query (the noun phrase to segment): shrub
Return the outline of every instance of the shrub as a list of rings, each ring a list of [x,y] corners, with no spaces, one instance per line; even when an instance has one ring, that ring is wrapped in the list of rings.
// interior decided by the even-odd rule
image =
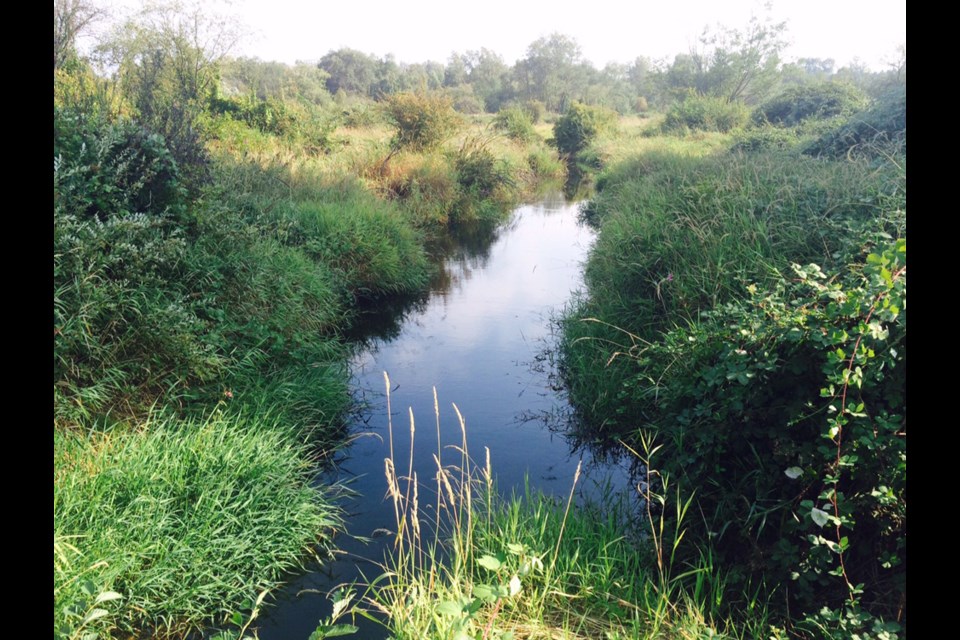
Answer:
[[[472,115],[483,113],[485,110],[482,99],[474,93],[472,85],[459,85],[455,87],[447,87],[443,89],[443,94],[450,98],[454,109],[459,113]]]
[[[906,248],[902,240],[876,246],[864,263],[825,274],[817,265],[796,266],[768,292],[750,285],[747,298],[708,311],[688,327],[674,329],[636,354],[635,373],[623,381],[626,386],[656,385],[656,394],[634,396],[665,442],[666,469],[688,486],[698,486],[697,501],[705,517],[703,537],[714,531],[712,543],[724,565],[745,578],[764,579],[769,586],[790,584],[791,609],[812,615],[826,605],[836,610],[852,599],[886,620],[894,619],[905,595],[904,538],[906,523],[906,386]]]
[[[423,150],[433,148],[452,135],[461,126],[461,119],[454,109],[450,98],[440,94],[402,92],[388,96],[384,103],[385,112],[394,124],[395,134],[391,142],[394,149],[408,148],[414,150]]]
[[[851,116],[845,123],[821,136],[803,152],[809,155],[838,158],[847,155],[884,156],[888,154],[887,148],[892,147],[905,153],[906,137],[906,87],[897,87],[883,95],[873,106],[866,110]]]
[[[866,95],[853,85],[842,82],[824,82],[812,84],[791,86],[777,96],[763,103],[754,110],[752,117],[753,122],[757,124],[767,123],[784,126],[793,126],[809,119],[819,119],[850,115],[865,108],[869,102]]]
[[[542,101],[530,99],[523,102],[521,107],[527,114],[533,124],[537,124],[544,120],[546,113],[546,106]]]
[[[180,182],[179,168],[161,136],[151,133],[132,121],[121,119],[112,124],[88,118],[77,111],[54,109],[54,191],[55,205],[72,214],[87,218],[95,217],[103,222],[112,216],[133,213],[164,215],[181,212],[185,194]]]
[[[684,132],[688,130],[701,131],[712,131],[727,132],[746,123],[748,116],[747,108],[741,103],[736,101],[730,102],[722,98],[703,96],[691,93],[682,100],[673,104],[667,113],[662,126],[664,132]]]
[[[730,150],[737,152],[754,152],[786,149],[799,143],[799,138],[792,130],[765,125],[746,129],[734,134],[734,143]]]
[[[573,103],[562,117],[558,119],[553,128],[555,144],[561,153],[574,154],[583,149],[593,141],[600,133],[614,128],[617,120],[616,112],[600,107],[590,106],[579,103]]]
[[[500,111],[494,119],[494,125],[497,129],[505,132],[509,138],[522,142],[528,142],[536,137],[536,133],[534,129],[532,120],[525,110],[517,107],[508,107]]]

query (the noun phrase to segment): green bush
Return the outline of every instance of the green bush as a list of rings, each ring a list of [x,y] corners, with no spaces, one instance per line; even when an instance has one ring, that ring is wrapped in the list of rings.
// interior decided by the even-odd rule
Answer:
[[[521,109],[526,112],[533,124],[537,124],[544,120],[546,113],[546,106],[542,101],[530,99],[523,102],[520,106]]]
[[[711,131],[726,132],[744,125],[747,121],[749,113],[743,103],[737,101],[729,102],[725,99],[708,96],[702,96],[691,93],[682,100],[673,104],[666,114],[662,127],[664,132]]]
[[[838,158],[849,155],[857,155],[886,157],[893,150],[899,153],[905,153],[906,143],[906,87],[896,87],[885,94],[870,108],[849,117],[846,122],[824,134],[803,151],[809,155]]]
[[[522,142],[528,142],[534,139],[537,135],[534,129],[532,120],[526,111],[517,107],[508,107],[501,110],[494,119],[494,126],[499,130],[505,132],[509,138]]]
[[[905,521],[905,243],[905,178],[900,157],[881,166],[867,160],[828,162],[776,153],[728,154],[699,160],[661,153],[643,155],[607,171],[589,212],[601,228],[584,273],[589,295],[577,302],[564,322],[562,370],[579,415],[582,439],[623,441],[637,448],[641,429],[660,434],[666,470],[683,486],[696,488],[699,514],[687,534],[715,553],[735,600],[748,592],[787,593],[794,622],[815,614],[826,604],[853,628],[848,612],[869,628],[875,615],[891,621],[905,592],[902,544]],[[865,585],[859,594],[839,575],[841,551],[851,585]],[[861,611],[843,611],[852,597]]]
[[[692,525],[689,534],[711,540],[721,564],[746,584],[788,585],[793,614],[814,614],[825,606],[839,610],[852,598],[875,615],[894,620],[905,594],[904,537],[906,529],[906,386],[906,248],[903,240],[877,245],[863,263],[826,274],[815,265],[796,266],[768,292],[749,285],[747,297],[704,313],[696,323],[670,331],[635,355],[634,374],[622,380],[626,387],[656,386],[656,395],[632,395],[664,444],[665,469],[684,486],[698,487],[696,500],[705,518],[702,531]]]
[[[573,103],[562,117],[557,120],[553,127],[554,143],[562,154],[575,154],[590,144],[600,133],[611,130],[616,126],[617,116],[615,112],[602,107],[590,106],[579,103]]]
[[[795,145],[799,144],[799,136],[792,130],[767,125],[748,128],[734,133],[734,143],[730,149],[735,152],[753,152],[788,149]]]
[[[132,121],[122,119],[112,123],[89,118],[75,111],[54,108],[54,205],[64,211],[86,218],[95,217],[103,222],[112,216],[133,213],[164,215],[181,213],[186,193],[181,186],[179,168],[161,136],[151,133]]]
[[[839,116],[848,116],[867,107],[869,99],[863,92],[851,84],[840,82],[824,82],[811,84],[797,85],[788,88],[780,94],[757,107],[752,114],[752,121],[758,125],[766,123],[783,126],[793,126],[809,119],[821,119]]]
[[[383,103],[386,114],[394,124],[395,134],[391,143],[394,149],[424,150],[434,148],[453,134],[462,124],[461,118],[454,109],[450,98],[441,94],[433,94],[405,92],[388,95]]]

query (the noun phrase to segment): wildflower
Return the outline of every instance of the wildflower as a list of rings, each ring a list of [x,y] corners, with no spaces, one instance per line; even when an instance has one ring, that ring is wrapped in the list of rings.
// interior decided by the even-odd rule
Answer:
[[[228,399],[228,400],[233,399],[233,395],[232,391],[228,389],[224,391],[224,397]]]

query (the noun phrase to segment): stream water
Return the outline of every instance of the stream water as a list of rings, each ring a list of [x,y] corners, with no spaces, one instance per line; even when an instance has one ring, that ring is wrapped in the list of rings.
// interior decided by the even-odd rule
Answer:
[[[335,474],[359,495],[347,501],[349,534],[372,539],[367,544],[346,535],[337,537],[338,558],[290,582],[258,620],[260,640],[306,640],[321,618],[330,614],[331,606],[325,594],[337,585],[379,575],[387,538],[374,536],[378,529],[395,529],[393,506],[385,497],[384,459],[389,455],[388,426],[384,372],[390,376],[394,450],[404,473],[410,453],[410,410],[417,426],[413,447],[414,467],[422,481],[434,478],[437,441],[433,388],[439,399],[442,446],[451,456],[443,464],[459,461],[459,453],[446,447],[461,444],[461,431],[453,403],[465,418],[469,454],[482,463],[487,447],[500,492],[507,493],[525,483],[548,494],[567,495],[578,463],[583,458],[586,478],[578,486],[584,492],[597,493],[608,479],[613,487],[624,487],[629,477],[625,468],[594,459],[588,451],[574,451],[557,429],[571,412],[561,390],[555,390],[547,355],[555,339],[551,322],[581,285],[582,266],[595,234],[577,221],[577,207],[557,194],[517,208],[503,225],[482,241],[453,241],[429,296],[408,306],[386,321],[353,363],[353,385],[368,407],[352,431],[359,436],[349,446]],[[375,639],[388,637],[385,629],[374,622],[357,619],[361,631],[352,638]]]

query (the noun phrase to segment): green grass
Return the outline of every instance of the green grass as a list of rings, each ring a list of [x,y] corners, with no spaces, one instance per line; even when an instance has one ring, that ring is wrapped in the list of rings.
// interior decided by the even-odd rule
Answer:
[[[671,328],[696,322],[700,312],[742,295],[750,282],[762,287],[772,284],[790,262],[815,263],[834,269],[858,254],[860,233],[880,230],[897,236],[905,227],[905,176],[901,166],[891,163],[877,167],[866,161],[829,162],[796,155],[724,153],[698,158],[663,150],[647,152],[608,168],[597,181],[601,190],[584,212],[600,231],[584,272],[589,295],[570,308],[565,324],[564,365],[574,400],[589,423],[603,427],[639,420],[624,398],[634,393],[656,395],[658,380],[646,380],[642,387],[624,388],[634,378],[645,344]]]
[[[682,525],[665,526],[661,513],[678,509],[681,522],[690,502],[681,503],[679,495],[654,470],[646,477],[645,495],[615,494],[608,485],[602,505],[575,499],[581,470],[577,468],[568,497],[557,499],[530,489],[504,497],[497,490],[488,449],[484,463],[474,463],[466,449],[463,418],[459,420],[465,444],[455,451],[453,464],[435,454],[436,476],[426,480],[411,473],[414,464],[399,451],[386,460],[386,481],[396,516],[394,543],[383,574],[370,580],[357,611],[385,613],[391,636],[400,640],[488,638],[779,638],[768,623],[765,607],[758,607],[748,619],[735,623],[718,617],[717,595],[723,579],[704,552],[698,565],[685,567],[673,562],[673,554],[683,537]],[[645,459],[648,469],[654,463],[652,451]]]
[[[54,625],[76,630],[80,622],[68,612],[72,604],[85,603],[84,582],[92,593],[115,591],[123,598],[103,606],[109,614],[89,624],[87,631],[133,633],[146,630],[157,636],[180,635],[210,624],[219,624],[263,591],[275,588],[286,573],[295,570],[314,545],[329,546],[332,533],[341,523],[328,492],[310,485],[315,469],[308,450],[264,411],[255,419],[216,412],[207,417],[182,421],[157,413],[133,428],[90,434],[71,431],[54,431]]]

